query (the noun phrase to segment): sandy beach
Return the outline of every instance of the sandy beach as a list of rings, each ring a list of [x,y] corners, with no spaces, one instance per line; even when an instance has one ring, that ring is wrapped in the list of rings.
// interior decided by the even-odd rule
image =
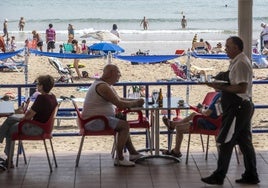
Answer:
[[[129,62],[113,59],[112,62],[120,68],[122,76],[120,81],[146,81],[144,82],[155,81],[161,79],[170,79],[176,77],[169,64],[169,63],[140,65],[133,65]],[[50,65],[46,57],[31,55],[30,54],[28,68],[28,83],[32,83],[38,75],[45,74],[51,74],[55,79],[59,78],[59,75],[55,68]],[[212,60],[196,59],[191,56],[191,65],[192,65],[202,68],[210,68],[207,73],[214,75],[218,72],[226,70],[228,66],[228,60]],[[56,152],[77,152],[79,144],[80,137],[75,136],[73,137],[54,137],[53,140]],[[109,136],[104,137],[93,137],[85,139],[85,149],[95,151],[104,151],[108,152],[111,150],[113,138]],[[80,60],[80,62],[86,66],[80,69],[81,73],[84,70],[88,72],[90,77],[91,76],[102,73],[102,69],[108,61],[104,59],[92,59],[88,60]],[[194,105],[201,102],[206,93],[212,89],[203,85],[189,86],[189,103]],[[6,72],[1,72],[0,83],[3,84],[10,84],[25,83],[25,76],[24,72],[18,72],[14,71],[10,72],[4,71]],[[268,127],[268,109],[256,109],[253,117],[252,124],[253,127]],[[266,91],[268,86],[266,85],[253,85],[253,101],[257,104],[265,104],[267,97]],[[73,96],[83,98],[87,93],[84,91],[78,91],[74,88],[53,88],[53,92],[57,97],[75,95]],[[258,134],[253,134],[253,142],[257,150],[268,150],[268,135],[264,133],[260,133]],[[57,132],[78,132],[75,120],[62,120],[59,127],[55,126],[54,131]],[[25,142],[25,147],[27,152],[37,152],[43,150],[42,142],[38,143],[29,143]],[[173,96],[178,96],[186,99],[186,86],[177,86],[171,89]],[[145,141],[144,136],[133,135],[132,138],[137,149],[144,147]],[[260,78],[267,78],[267,69],[254,69],[254,76]],[[200,141],[199,136],[192,140],[194,142],[191,146],[192,149],[201,150]],[[161,148],[167,148],[167,135],[161,135],[160,139]],[[74,79],[74,83],[84,83],[93,82],[93,79],[87,78],[81,79]],[[17,89],[11,89],[1,88],[0,93],[1,97],[5,92],[12,92],[16,95]],[[184,56],[168,62],[170,63],[180,61],[182,63],[186,63],[188,57]],[[73,63],[73,60],[63,59],[62,63],[66,66]],[[185,137],[182,147],[182,151],[186,151],[186,142],[188,137]],[[64,102],[61,107],[70,107],[72,103],[68,102]],[[4,156],[3,151],[3,143],[0,146],[0,156]],[[210,142],[211,149],[215,149],[214,142]],[[166,130],[165,126],[161,123],[161,129]],[[119,93],[121,92],[121,88],[117,88]],[[154,87],[159,90],[159,85]],[[1,123],[5,118],[0,118]],[[73,76],[77,76],[75,72]],[[82,106],[81,102],[78,106]]]

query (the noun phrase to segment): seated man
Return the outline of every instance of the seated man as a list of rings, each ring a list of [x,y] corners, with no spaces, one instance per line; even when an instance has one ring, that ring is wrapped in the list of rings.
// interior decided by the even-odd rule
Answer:
[[[208,107],[209,108],[203,109],[201,106],[199,112],[194,112],[190,114],[190,115],[179,121],[171,121],[165,116],[163,117],[163,121],[166,126],[167,126],[168,130],[172,131],[176,128],[176,139],[175,148],[170,151],[166,150],[163,151],[163,154],[169,155],[173,155],[174,157],[178,157],[178,158],[182,156],[180,148],[181,148],[181,144],[183,139],[183,134],[189,132],[189,127],[191,126],[191,122],[194,116],[198,114],[200,114],[216,119],[218,116],[216,111],[215,104],[217,103],[221,96],[221,92],[219,92],[213,99],[211,103]],[[216,126],[204,119],[200,118],[199,120],[198,118],[198,123],[202,128],[212,130],[216,128]]]
[[[110,127],[118,132],[117,151],[117,156],[119,160],[115,160],[114,163],[117,166],[133,166],[135,165],[134,161],[143,155],[137,152],[132,143],[129,132],[129,126],[127,121],[119,119],[115,117],[115,106],[119,109],[123,109],[142,106],[144,103],[144,99],[127,99],[119,97],[112,85],[119,81],[121,74],[117,66],[112,64],[107,64],[104,68],[102,76],[93,83],[87,92],[83,108],[82,115],[83,119],[89,118],[96,115],[104,115],[108,118]],[[99,122],[93,121],[87,125],[88,130],[100,130],[104,127],[103,123]],[[123,150],[125,146],[128,150],[130,155],[129,159],[130,161],[124,159]]]

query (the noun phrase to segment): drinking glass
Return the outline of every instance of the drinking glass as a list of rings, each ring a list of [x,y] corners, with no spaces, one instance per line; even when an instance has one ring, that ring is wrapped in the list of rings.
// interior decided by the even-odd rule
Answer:
[[[157,106],[157,101],[159,96],[159,92],[157,90],[153,90],[152,96],[154,100],[154,106]]]

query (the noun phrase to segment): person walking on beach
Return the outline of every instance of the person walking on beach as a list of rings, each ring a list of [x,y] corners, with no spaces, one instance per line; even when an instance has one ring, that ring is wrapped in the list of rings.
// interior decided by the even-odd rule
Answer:
[[[187,21],[185,17],[185,15],[183,15],[183,18],[181,20],[181,25],[182,29],[185,29],[187,25]]]
[[[68,39],[70,37],[74,38],[74,28],[72,24],[69,24],[68,27]]]
[[[252,64],[248,57],[243,52],[244,45],[242,39],[236,36],[231,36],[226,41],[225,48],[227,55],[231,60],[227,71],[217,75],[216,77],[221,77],[218,75],[224,75],[222,77],[225,81],[229,81],[229,84],[221,85],[223,84],[209,83],[207,85],[222,92],[221,103],[223,111],[222,120],[222,126],[216,141],[219,146],[217,169],[209,176],[200,180],[208,184],[223,185],[229,166],[234,146],[238,144],[243,156],[245,170],[241,178],[236,180],[235,183],[246,184],[257,184],[260,182],[257,171],[256,164],[256,156],[253,144],[252,143],[251,120],[254,110],[254,106],[251,101],[252,95],[252,79],[253,75]]]
[[[51,51],[52,53],[54,48],[55,49],[56,33],[54,29],[53,28],[53,24],[49,24],[49,28],[47,29],[46,30],[46,38],[47,48],[47,52]]]
[[[5,37],[8,38],[8,19],[5,19],[3,25],[3,35],[4,33],[3,38]]]
[[[117,149],[117,155],[118,161],[116,158],[113,165],[118,166],[135,166],[134,161],[143,156],[142,154],[138,153],[132,143],[129,131],[129,126],[127,121],[121,119],[115,118],[115,107],[121,109],[125,109],[133,107],[141,107],[144,103],[144,99],[133,99],[121,98],[117,93],[113,87],[114,84],[118,82],[121,75],[119,68],[113,64],[108,64],[104,67],[102,77],[95,80],[88,90],[85,99],[83,106],[82,117],[86,119],[96,115],[105,115],[109,122],[109,126],[117,132],[118,132]],[[97,130],[101,130],[104,126],[102,122],[91,121],[87,126],[88,129]],[[129,160],[126,160],[123,155],[123,151],[126,146],[129,152]]]
[[[42,47],[43,49],[43,41],[39,33],[35,32],[37,31],[35,30],[32,31],[33,36],[33,40],[37,40],[36,41],[37,46],[41,52],[43,51]]]
[[[120,38],[120,36],[118,30],[117,31],[118,28],[116,24],[113,24],[112,29],[110,32],[119,38]],[[110,41],[113,43],[116,44],[120,43],[119,42],[119,40]]]
[[[19,26],[19,31],[24,31],[25,22],[24,17],[21,17],[19,21],[18,28]]]
[[[183,140],[183,134],[185,133],[189,133],[189,129],[191,125],[191,122],[196,115],[200,115],[201,114],[205,116],[210,117],[214,119],[218,118],[215,105],[220,99],[221,96],[221,92],[218,92],[213,99],[211,103],[206,109],[202,109],[204,108],[202,107],[199,108],[199,112],[194,112],[192,113],[188,116],[179,121],[171,121],[165,116],[164,115],[162,119],[169,131],[174,131],[172,130],[176,129],[176,140],[175,147],[171,151],[165,150],[164,149],[162,153],[166,155],[171,155],[178,158],[182,157],[181,148],[181,144]],[[203,118],[200,118],[196,121],[198,121],[198,125],[204,129],[208,130],[212,130],[216,129],[216,126],[207,120]]]
[[[261,26],[263,29],[260,34],[261,40],[261,52],[264,48],[268,48],[268,27],[266,23],[261,23]]]
[[[141,22],[140,25],[141,26],[142,25],[144,30],[147,30],[148,29],[149,23],[145,16],[144,17]]]
[[[75,38],[72,42],[74,49],[74,51],[73,52],[77,54],[81,54],[82,53],[81,46],[79,45],[77,40]],[[78,76],[78,79],[81,79],[82,77],[82,76],[79,70],[79,61],[81,60],[77,59],[74,59],[74,63],[73,64],[76,72]]]

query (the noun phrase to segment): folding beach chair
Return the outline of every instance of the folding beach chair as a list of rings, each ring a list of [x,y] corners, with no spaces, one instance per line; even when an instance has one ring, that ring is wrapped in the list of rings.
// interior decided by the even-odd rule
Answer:
[[[172,69],[176,75],[179,79],[186,80],[187,78],[187,66],[185,65],[182,66],[177,63],[171,63],[170,65]]]
[[[65,82],[69,83],[69,82],[73,83],[72,75],[72,71],[67,67],[63,67],[62,63],[56,58],[52,57],[49,57],[48,60],[51,65],[57,70],[60,75],[60,79],[59,77],[58,82]]]

